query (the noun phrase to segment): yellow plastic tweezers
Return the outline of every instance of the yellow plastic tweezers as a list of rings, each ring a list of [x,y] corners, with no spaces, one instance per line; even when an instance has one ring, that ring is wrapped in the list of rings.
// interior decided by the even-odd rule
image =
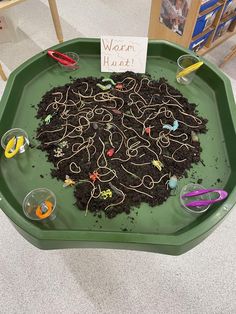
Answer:
[[[7,158],[11,158],[15,156],[23,145],[24,143],[24,137],[22,136],[18,136],[20,137],[12,137],[7,144],[5,150],[5,157]]]
[[[187,75],[194,71],[195,71],[200,68],[203,64],[203,63],[204,62],[200,61],[194,64],[179,72],[176,76],[176,78],[179,78]]]

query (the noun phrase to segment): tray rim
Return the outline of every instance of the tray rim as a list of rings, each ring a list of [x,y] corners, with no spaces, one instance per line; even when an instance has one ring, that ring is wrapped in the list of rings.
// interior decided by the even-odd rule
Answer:
[[[215,228],[217,224],[221,222],[236,203],[236,185],[226,201],[216,210],[202,221],[191,228],[180,233],[168,234],[137,233],[117,231],[105,231],[101,230],[97,231],[83,230],[45,230],[41,229],[26,218],[19,214],[11,205],[2,194],[0,204],[3,211],[14,224],[27,233],[38,240],[75,241],[109,242],[145,244],[150,245],[183,246],[187,247],[190,243],[201,237],[210,233]],[[33,62],[45,56],[47,50],[37,54],[23,63],[11,73],[0,102],[0,120],[7,104],[9,95],[19,73]],[[207,67],[220,77],[224,84],[228,100],[229,108],[231,113],[234,129],[236,131],[236,119],[232,118],[236,115],[236,108],[230,80],[222,71],[202,57]],[[100,44],[100,39],[80,38],[76,38],[54,46],[50,48],[57,50],[63,49],[69,44],[84,42]],[[162,40],[149,40],[148,44],[151,46],[159,43],[164,45],[171,46],[176,49],[181,53],[189,53],[189,50],[172,43]]]

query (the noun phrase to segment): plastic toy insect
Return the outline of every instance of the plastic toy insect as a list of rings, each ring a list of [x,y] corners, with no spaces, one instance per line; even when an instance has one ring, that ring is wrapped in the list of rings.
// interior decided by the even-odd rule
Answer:
[[[57,145],[61,148],[65,148],[64,147],[68,148],[69,146],[68,147],[68,142],[67,141],[63,141],[61,142]]]
[[[146,127],[145,129],[145,133],[149,135],[150,135],[151,131],[151,127]]]
[[[106,199],[109,197],[110,199],[112,196],[112,191],[109,189],[103,191],[102,190],[100,194],[101,198]]]
[[[47,117],[43,120],[47,123],[45,124],[49,124],[51,120],[52,116],[50,113],[48,116],[47,114]]]
[[[163,129],[167,129],[171,131],[176,131],[178,129],[179,125],[178,121],[176,119],[173,124],[173,126],[172,126],[168,124],[163,125]]]
[[[107,123],[106,126],[106,130],[108,130],[112,129],[113,125],[109,123]]]
[[[114,148],[112,148],[108,150],[106,154],[107,154],[108,157],[112,157],[113,156],[115,151]]]
[[[41,211],[42,213],[46,213],[48,211],[48,207],[45,203],[44,201],[42,204],[41,202]]]
[[[61,148],[56,148],[58,149],[54,149],[54,154],[55,152],[54,156],[58,158],[64,156],[64,153],[63,153]]]
[[[68,175],[66,175],[66,179],[64,181],[63,187],[73,186],[77,183],[75,181],[71,179]]]
[[[89,175],[90,180],[93,182],[95,182],[100,176],[98,172],[96,171],[93,172],[93,173]]]
[[[160,160],[152,160],[152,162],[151,162],[154,167],[156,167],[160,172],[164,166]]]
[[[112,85],[111,84],[103,85],[99,83],[95,85],[101,89],[101,90],[105,91],[111,89]]]
[[[191,138],[193,142],[199,142],[199,139],[197,135],[194,131],[191,131]]]
[[[123,84],[121,83],[117,83],[115,86],[116,89],[121,90],[123,89]]]
[[[172,175],[168,181],[167,180],[168,184],[168,186],[169,186],[171,190],[172,188],[172,190],[177,188],[178,182],[178,180],[176,176],[174,175],[173,176]]]

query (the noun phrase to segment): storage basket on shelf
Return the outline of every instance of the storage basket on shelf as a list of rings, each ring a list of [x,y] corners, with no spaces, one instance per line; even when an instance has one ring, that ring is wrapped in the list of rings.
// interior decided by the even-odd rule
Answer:
[[[213,6],[219,1],[217,0],[202,0],[202,2],[199,12],[200,12],[204,11]]]
[[[193,32],[193,36],[191,37],[194,37],[201,33],[208,28],[213,24],[217,13],[218,13],[222,6],[219,6],[210,12],[201,16],[198,18]]]
[[[212,33],[214,31],[210,31],[206,34],[205,34],[199,38],[192,42],[191,43],[189,47],[189,49],[190,49],[196,52],[200,50],[200,49],[204,47],[208,39]]]

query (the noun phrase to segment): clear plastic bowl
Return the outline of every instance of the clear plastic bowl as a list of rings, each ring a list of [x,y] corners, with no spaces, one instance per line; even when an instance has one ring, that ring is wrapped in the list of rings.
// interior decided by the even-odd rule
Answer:
[[[191,213],[198,214],[200,214],[206,211],[207,211],[210,206],[210,204],[206,206],[189,207],[185,205],[193,201],[200,200],[211,200],[210,195],[210,193],[205,194],[196,196],[186,197],[183,198],[183,195],[190,192],[197,190],[202,190],[206,189],[202,186],[198,184],[191,183],[186,185],[182,188],[182,189],[180,193],[180,202],[183,208],[187,211]]]
[[[8,143],[13,137],[17,137],[22,136],[24,137],[24,145],[21,146],[17,154],[20,153],[20,154],[26,152],[24,151],[28,148],[29,144],[28,134],[22,129],[18,128],[14,128],[9,130],[2,136],[1,141],[1,145],[4,151]]]
[[[183,55],[178,58],[177,63],[177,74],[188,67],[200,61],[199,60],[197,57],[190,55],[186,54],[188,55]],[[194,71],[184,76],[176,79],[178,83],[183,85],[187,85],[191,83],[195,75],[196,71]]]
[[[53,192],[48,189],[44,188],[39,188],[31,191],[26,195],[23,201],[22,206],[24,213],[29,219],[34,220],[43,220],[47,219],[54,220],[56,217],[55,211],[56,205],[56,197]],[[45,210],[45,214],[38,215],[37,213],[39,209],[40,208],[46,209]],[[47,213],[47,206],[49,203],[51,207],[51,211],[49,215]]]
[[[68,52],[64,53],[64,54],[71,58],[75,61],[76,61],[76,63],[72,65],[64,65],[59,62],[58,63],[61,67],[62,68],[66,71],[73,71],[79,68],[79,59],[80,59],[78,54],[73,52]]]

